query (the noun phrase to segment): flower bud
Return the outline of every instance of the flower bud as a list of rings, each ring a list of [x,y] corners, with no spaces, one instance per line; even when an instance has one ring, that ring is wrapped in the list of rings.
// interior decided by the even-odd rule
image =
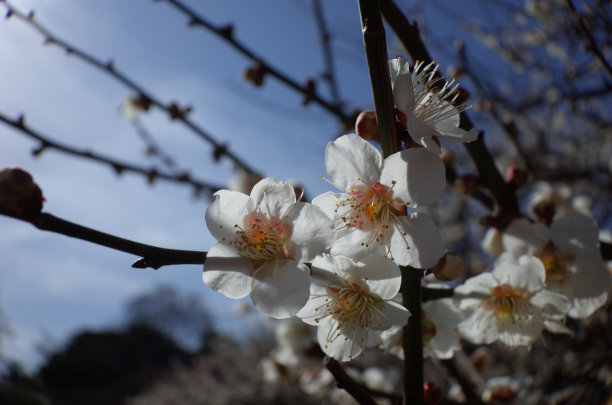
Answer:
[[[502,241],[502,234],[497,228],[491,227],[487,231],[483,240],[480,244],[484,251],[485,251],[493,256],[497,256],[504,252],[504,249]]]
[[[505,173],[506,179],[508,183],[512,189],[517,190],[527,182],[528,176],[526,171],[517,167],[516,165],[512,165],[507,169]]]
[[[41,190],[34,182],[32,177],[28,172],[16,167],[8,167],[0,170],[0,207],[18,212],[22,214],[31,214],[40,213],[44,200]]]
[[[442,400],[444,395],[442,389],[436,384],[432,382],[425,382],[423,386],[424,390],[424,403],[427,405],[435,405],[440,404]]]
[[[365,140],[370,140],[379,141],[379,132],[376,115],[374,111],[368,110],[360,113],[356,121],[355,126],[355,130],[358,136]]]
[[[465,267],[463,261],[453,252],[447,250],[435,266],[431,268],[432,272],[437,279],[443,281],[448,281],[456,279],[460,277],[463,273]]]
[[[257,87],[259,87],[263,85],[266,69],[262,62],[257,62],[251,66],[244,71],[243,76],[245,80],[250,82]]]
[[[556,210],[555,203],[549,200],[545,199],[540,201],[533,206],[532,210],[534,214],[540,222],[550,225],[554,216],[555,216]]]

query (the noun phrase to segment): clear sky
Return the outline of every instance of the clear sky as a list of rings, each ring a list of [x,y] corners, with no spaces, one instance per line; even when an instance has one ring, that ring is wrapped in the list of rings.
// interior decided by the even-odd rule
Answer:
[[[103,60],[113,58],[115,66],[162,101],[194,106],[190,117],[261,173],[283,180],[299,179],[311,198],[331,188],[319,178],[324,172],[324,146],[339,133],[336,119],[315,105],[301,107],[301,96],[269,77],[259,90],[240,78],[251,62],[208,31],[187,27],[187,18],[166,3],[149,1],[15,0],[11,3],[23,11],[36,10],[36,19],[61,38]],[[198,293],[215,316],[219,329],[242,335],[247,327],[235,313],[236,302],[212,291],[201,282],[201,266],[174,266],[155,271],[129,268],[136,257],[60,235],[37,230],[28,224],[0,216],[0,307],[12,333],[0,345],[3,354],[31,366],[37,363],[36,345],[57,345],[72,333],[83,328],[100,328],[120,322],[123,305],[132,296],[166,282],[186,291]],[[121,112],[121,104],[130,91],[109,76],[51,45],[43,46],[43,38],[24,22],[14,19],[0,21],[0,112],[15,117],[23,112],[29,126],[57,140],[146,166],[152,163],[143,153],[144,145]],[[0,123],[0,166],[20,166],[32,174],[46,197],[45,211],[65,219],[144,243],[173,248],[206,250],[215,243],[203,224],[207,200],[192,198],[190,188],[159,181],[150,187],[142,177],[127,173],[118,178],[109,167],[49,150],[34,159],[30,151],[38,144]],[[233,23],[235,37],[300,83],[325,71],[309,0],[269,0],[185,1],[214,24]],[[341,97],[350,108],[371,108],[370,88],[361,43],[357,3],[353,0],[322,1],[331,30]],[[233,174],[230,162],[213,163],[209,146],[179,124],[155,109],[142,117],[143,123],[167,152],[199,179],[224,185]],[[329,96],[324,82],[318,83],[322,95]]]

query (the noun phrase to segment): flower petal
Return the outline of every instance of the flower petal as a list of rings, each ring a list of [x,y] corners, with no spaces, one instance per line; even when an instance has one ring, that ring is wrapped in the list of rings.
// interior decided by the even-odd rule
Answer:
[[[391,301],[386,301],[381,309],[381,312],[375,317],[369,327],[373,330],[386,330],[394,326],[403,326],[407,323],[410,313],[406,308],[399,304]]]
[[[385,159],[380,179],[381,183],[389,187],[393,187],[393,197],[398,198],[404,203],[410,203],[412,207],[416,207],[430,204],[438,200],[446,182],[444,164],[440,158],[422,148],[410,148],[393,154]]]
[[[396,296],[399,291],[401,283],[401,273],[398,265],[381,255],[372,254],[365,257],[351,270],[354,278],[360,280],[367,280],[366,283],[372,292],[378,295],[384,300],[388,300]]]
[[[435,265],[444,253],[444,247],[440,233],[438,228],[429,215],[419,212],[415,212],[408,216],[402,216],[398,217],[400,225],[395,228],[391,237],[390,246],[390,253],[396,263],[400,265],[408,265],[422,269],[428,269]]]
[[[335,231],[333,221],[318,207],[312,204],[301,202],[292,205],[287,212],[283,222],[290,222],[292,226],[291,239],[286,243],[290,256],[299,261],[308,262],[312,261],[315,257],[331,246],[335,239]]]
[[[398,57],[388,61],[389,65],[390,80],[392,85],[394,103],[397,108],[407,114],[412,114],[415,107],[415,101],[413,84],[409,66],[409,62],[402,58]]]
[[[251,291],[251,283],[252,279],[250,275],[253,269],[251,260],[241,257],[233,247],[219,242],[212,247],[209,251],[206,258],[203,275],[203,282],[214,290],[219,292],[230,298],[236,299],[246,297]]]
[[[250,196],[253,201],[257,204],[260,211],[267,214],[271,217],[275,217],[280,218],[285,212],[290,205],[296,202],[296,198],[294,188],[288,183],[279,181],[271,177],[267,177],[258,182],[253,188]]]
[[[345,329],[341,331],[337,330],[338,325],[336,320],[330,316],[321,320],[317,332],[317,339],[323,351],[329,356],[341,362],[352,360],[364,350],[367,341],[368,329],[360,328]]]
[[[515,287],[520,287],[529,292],[534,292],[543,289],[546,277],[546,272],[543,264],[540,259],[529,255],[524,255],[516,259],[509,255],[506,260],[498,261],[492,273],[501,284],[508,284]]]
[[[583,249],[596,249],[599,241],[599,230],[596,223],[592,218],[582,214],[570,214],[554,220],[550,227],[550,232],[553,243],[560,249],[575,253]]]
[[[510,252],[517,257],[528,253],[545,245],[550,239],[550,232],[548,227],[541,223],[531,223],[527,218],[520,218],[511,222],[502,235],[502,243],[506,251]]]
[[[215,198],[206,211],[205,218],[206,224],[211,234],[219,241],[234,241],[236,229],[235,225],[243,226],[243,218],[248,212],[248,208],[249,196],[236,191],[220,190],[214,194]]]
[[[349,134],[340,137],[327,145],[325,161],[326,169],[331,182],[345,192],[352,186],[363,183],[370,183],[378,181],[382,165],[382,158],[380,152],[372,145],[355,134]]]
[[[280,260],[277,265],[272,274],[262,278],[256,277],[253,278],[253,288],[251,294],[251,298],[255,306],[263,313],[268,315],[273,318],[278,319],[288,318],[294,316],[306,303],[310,295],[310,285],[311,279],[309,270],[306,265],[295,260]]]

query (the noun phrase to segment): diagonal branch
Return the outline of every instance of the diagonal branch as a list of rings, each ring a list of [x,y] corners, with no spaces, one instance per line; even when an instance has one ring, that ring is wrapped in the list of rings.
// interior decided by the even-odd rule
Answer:
[[[105,233],[59,218],[47,213],[29,214],[23,214],[4,208],[0,207],[0,214],[30,223],[40,230],[50,231],[83,240],[142,257],[133,264],[133,268],[145,268],[150,267],[156,269],[166,265],[187,264],[204,264],[208,252],[200,251],[181,250],[162,248],[144,244]]]
[[[482,132],[477,140],[466,144],[465,147],[475,164],[479,174],[497,202],[499,212],[494,213],[507,217],[518,214],[518,203],[515,193],[506,182],[496,166],[493,157],[485,146]],[[391,0],[380,0],[381,11],[384,17],[412,58],[426,63],[430,62],[432,59],[420,36],[416,23],[410,23],[396,4]],[[466,113],[462,111],[461,115],[460,128],[467,130],[473,129],[474,125]]]
[[[565,0],[569,8],[580,27],[581,31],[589,43],[589,48],[600,62],[601,64],[612,78],[612,67],[605,57],[602,51],[595,40],[595,39],[591,32],[586,25],[582,16],[577,10],[573,4],[572,0]]]
[[[104,62],[77,48],[65,41],[55,36],[48,30],[36,21],[33,12],[26,15],[17,10],[8,2],[4,0],[0,0],[8,10],[7,17],[15,16],[25,22],[45,37],[45,43],[56,45],[64,49],[69,55],[73,55],[93,66],[108,74],[124,85],[137,93],[140,101],[148,105],[153,105],[167,112],[171,119],[179,121],[202,139],[211,144],[219,155],[225,155],[230,159],[238,166],[250,174],[255,173],[255,170],[216,139],[201,127],[187,117],[190,108],[181,108],[174,102],[166,104],[156,98],[133,80],[125,74],[116,69],[112,60]]]
[[[338,361],[330,357],[324,357],[323,363],[327,369],[331,372],[335,379],[338,387],[343,389],[353,397],[359,404],[366,405],[376,405],[376,401],[372,397],[366,388],[349,376]]]
[[[220,189],[221,187],[192,178],[188,173],[171,174],[159,171],[154,167],[149,169],[121,161],[86,149],[80,150],[71,146],[57,142],[46,136],[28,127],[25,123],[24,117],[20,116],[13,120],[9,118],[0,112],[0,120],[18,130],[22,133],[40,142],[40,146],[33,152],[38,155],[45,149],[55,149],[71,155],[110,165],[117,174],[124,172],[132,172],[146,176],[149,182],[152,182],[158,178],[172,182],[187,184],[191,185],[198,191],[205,191],[211,193]]]
[[[340,104],[329,102],[323,98],[314,91],[303,86],[287,75],[271,65],[253,51],[248,48],[234,37],[232,31],[231,26],[225,26],[217,27],[187,6],[178,0],[156,0],[166,2],[190,18],[189,26],[191,26],[203,28],[225,40],[238,51],[245,56],[260,65],[266,74],[270,74],[284,84],[307,97],[311,101],[315,102],[327,111],[338,118],[342,123],[353,125],[352,119],[343,112]]]

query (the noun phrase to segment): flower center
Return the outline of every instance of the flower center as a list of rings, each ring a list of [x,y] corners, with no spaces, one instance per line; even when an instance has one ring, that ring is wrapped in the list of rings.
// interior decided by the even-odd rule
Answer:
[[[348,329],[357,329],[369,327],[383,302],[383,300],[377,294],[370,292],[369,287],[362,281],[349,279],[345,281],[343,286],[333,285],[327,286],[327,294],[331,298],[326,304],[326,309],[329,315],[338,321],[338,325],[337,329],[341,332]]]
[[[569,270],[569,266],[573,263],[574,259],[573,255],[559,251],[555,245],[551,242],[549,242],[540,249],[534,252],[533,255],[541,260],[546,270],[546,280],[550,282],[564,283]]]
[[[462,105],[454,107],[453,105],[459,95],[458,86],[453,78],[450,82],[446,81],[442,84],[444,80],[442,76],[437,73],[439,65],[432,62],[426,65],[419,61],[415,65],[412,75],[413,88],[415,99],[415,105],[413,113],[415,118],[425,124],[430,125],[460,113],[470,107]]]
[[[363,230],[368,230],[372,233],[372,237],[368,242],[368,244],[374,241],[382,243],[388,239],[390,226],[397,221],[396,216],[400,211],[403,206],[400,202],[392,198],[391,187],[390,189],[378,182],[367,184],[358,184],[351,187],[345,200],[338,205],[349,208],[348,212],[341,219],[345,227],[353,227]]]
[[[235,246],[241,256],[255,260],[269,260],[276,257],[280,254],[290,257],[285,247],[284,239],[289,232],[289,226],[283,223],[277,218],[269,218],[260,212],[254,212],[246,215],[243,219],[243,226],[235,225],[236,229]]]
[[[517,318],[526,317],[530,314],[530,305],[528,301],[531,295],[522,288],[513,286],[506,284],[502,284],[491,289],[491,296],[488,300],[483,302],[482,307],[493,311],[498,321],[503,322],[509,321],[514,322]]]

